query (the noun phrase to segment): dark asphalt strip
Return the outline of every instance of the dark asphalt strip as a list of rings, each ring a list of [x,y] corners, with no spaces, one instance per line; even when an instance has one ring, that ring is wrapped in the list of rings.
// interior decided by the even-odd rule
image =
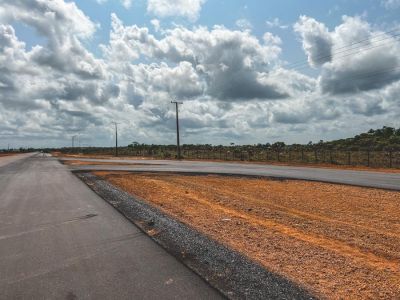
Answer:
[[[244,256],[201,234],[192,228],[168,216],[159,210],[119,189],[91,173],[76,172],[75,174],[99,195],[169,252],[226,296],[232,299],[315,299],[316,297],[294,283],[278,275],[271,272]]]

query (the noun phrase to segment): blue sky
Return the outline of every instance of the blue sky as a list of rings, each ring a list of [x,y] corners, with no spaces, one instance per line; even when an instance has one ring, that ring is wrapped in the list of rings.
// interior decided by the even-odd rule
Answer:
[[[169,143],[174,140],[174,112],[170,105],[171,97],[185,102],[181,110],[183,143],[248,144],[281,141],[295,143],[342,138],[374,128],[385,126],[400,127],[400,108],[398,96],[400,89],[400,0],[274,1],[248,0],[74,0],[0,0],[0,61],[3,65],[0,79],[0,148],[8,144],[28,146],[65,145],[72,135],[79,133],[87,145],[108,145],[112,143],[112,120],[121,120],[121,142]],[[294,63],[301,63],[301,68],[292,67]]]
[[[385,9],[380,0],[327,0],[323,1],[315,0],[309,0],[305,6],[304,1],[292,0],[274,0],[270,1],[260,0],[236,0],[232,1],[222,0],[207,0],[202,7],[201,13],[197,21],[192,22],[183,17],[169,17],[161,20],[161,24],[166,27],[176,24],[182,24],[186,26],[204,26],[211,27],[215,25],[222,25],[232,29],[237,29],[236,22],[241,19],[247,19],[251,24],[254,35],[261,37],[267,30],[279,36],[285,45],[282,58],[291,63],[307,59],[301,48],[301,42],[292,29],[293,24],[297,21],[300,15],[305,15],[313,17],[324,23],[331,29],[340,24],[343,15],[356,16],[361,16],[370,23],[385,29],[398,25],[400,9]],[[87,45],[96,55],[102,55],[98,45],[107,43],[111,27],[111,13],[116,13],[121,20],[127,25],[135,24],[151,28],[151,21],[158,17],[146,11],[146,0],[134,0],[130,8],[126,8],[119,2],[115,0],[99,4],[96,0],[75,0],[76,5],[93,21],[99,25],[97,32]],[[17,24],[16,29],[22,39],[30,46],[45,43],[45,39],[36,34],[34,29],[22,24]],[[266,22],[273,22],[277,18],[283,26],[290,26],[285,29],[268,26]]]
[[[299,40],[291,28],[301,15],[311,16],[326,24],[329,28],[333,28],[341,23],[342,15],[352,16],[357,15],[362,16],[369,22],[377,26],[390,27],[399,23],[399,9],[388,10],[384,8],[379,0],[323,0],[308,0],[305,6],[304,1],[294,0],[230,0],[208,0],[203,6],[199,19],[195,22],[191,22],[183,18],[171,17],[161,22],[167,27],[174,23],[180,23],[186,26],[194,26],[198,25],[211,27],[215,25],[223,25],[232,29],[237,29],[236,22],[241,19],[247,19],[253,26],[252,32],[260,38],[267,30],[280,35],[286,47],[284,52],[285,58],[289,61],[298,61],[306,58],[301,48]],[[114,12],[128,25],[136,24],[143,26],[151,27],[150,21],[157,17],[146,12],[146,3],[142,0],[135,0],[131,8],[127,9],[116,1],[110,1],[101,5],[94,0],[77,0],[77,4],[92,20],[102,25],[92,47],[97,47],[96,43],[104,43],[109,39],[110,25],[110,14]],[[291,26],[287,29],[269,27],[265,22],[272,21],[277,18],[280,20],[281,24]]]

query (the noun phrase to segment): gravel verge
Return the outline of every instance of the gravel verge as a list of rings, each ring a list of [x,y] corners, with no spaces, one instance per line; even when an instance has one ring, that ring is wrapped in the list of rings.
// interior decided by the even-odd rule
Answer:
[[[96,176],[90,173],[74,172],[78,177],[100,196],[136,225],[170,253],[230,299],[316,299],[311,294],[294,283],[278,275],[271,272],[237,252],[232,250],[200,233],[189,226],[170,217],[161,211],[121,190]]]

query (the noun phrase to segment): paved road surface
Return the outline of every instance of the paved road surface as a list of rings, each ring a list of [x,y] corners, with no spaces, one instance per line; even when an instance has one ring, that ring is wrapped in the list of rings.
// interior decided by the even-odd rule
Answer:
[[[201,279],[167,253],[93,192],[54,158],[37,155],[23,155],[0,167],[0,299],[168,299],[219,299],[221,296]]]
[[[78,159],[93,162],[100,161],[126,163],[138,163],[138,165],[94,165],[71,166],[70,168],[74,170],[110,170],[133,171],[159,171],[182,172],[216,173],[246,175],[267,176],[309,180],[362,186],[398,190],[400,190],[400,173],[389,173],[362,171],[343,170],[322,168],[293,167],[285,166],[249,164],[233,163],[226,163],[199,161],[173,161],[151,160],[115,160],[93,159]],[[75,160],[77,159],[71,158],[65,160]]]

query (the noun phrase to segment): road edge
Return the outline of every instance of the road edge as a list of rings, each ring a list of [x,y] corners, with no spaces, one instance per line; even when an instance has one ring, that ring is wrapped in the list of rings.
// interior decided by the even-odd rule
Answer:
[[[283,277],[268,271],[260,265],[237,252],[228,248],[188,226],[170,217],[158,209],[131,195],[89,172],[72,172],[81,180],[88,185],[91,189],[154,240],[171,254],[228,298],[237,299],[312,299],[316,297],[294,283]]]

